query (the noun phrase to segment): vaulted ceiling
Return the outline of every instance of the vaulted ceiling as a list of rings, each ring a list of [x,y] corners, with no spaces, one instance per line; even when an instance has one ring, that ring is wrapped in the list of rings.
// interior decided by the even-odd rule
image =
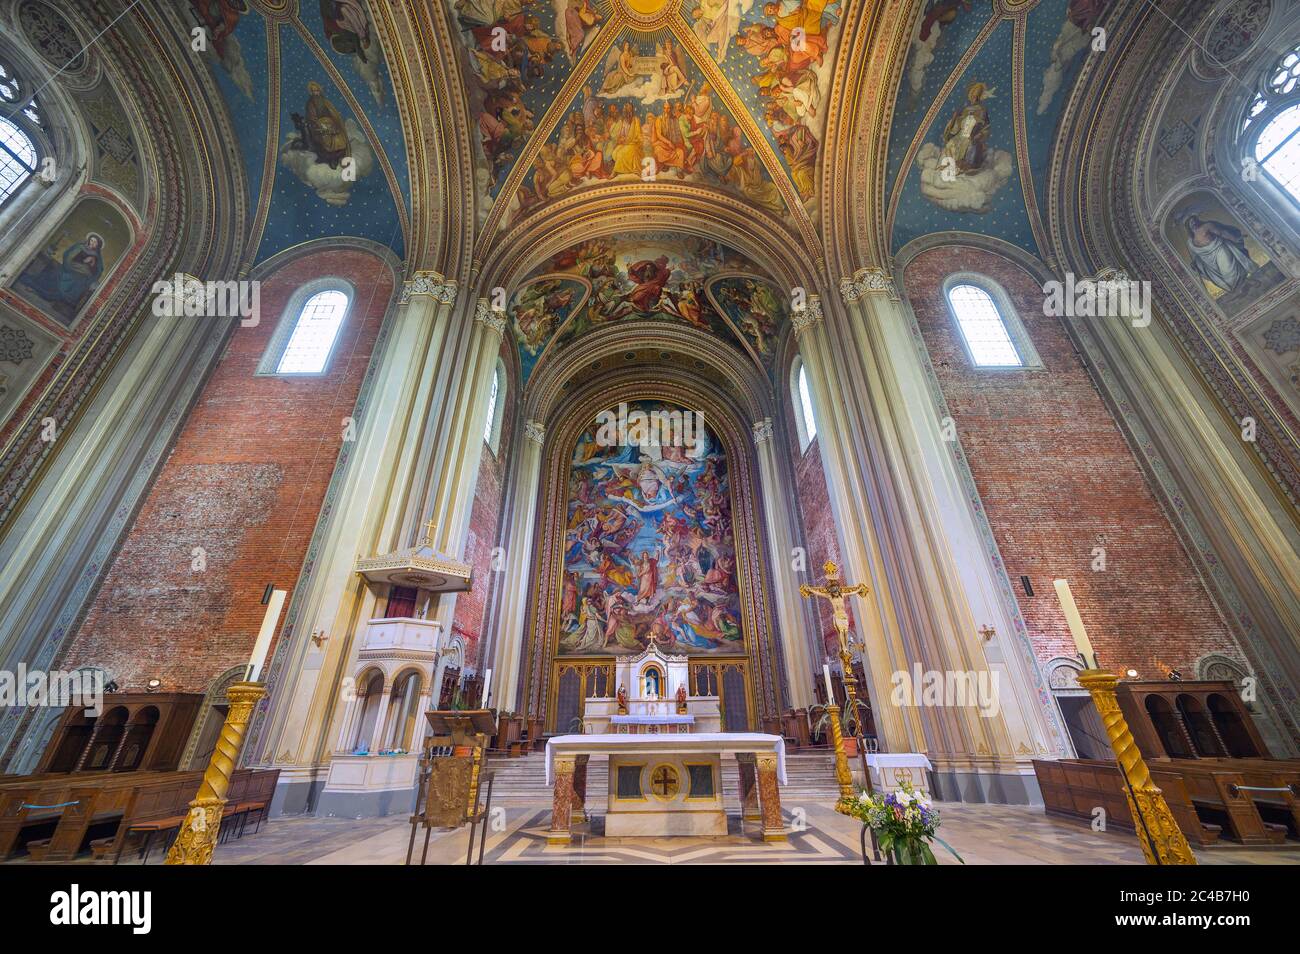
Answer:
[[[785,222],[798,234],[815,238],[819,204],[817,173],[825,110],[839,29],[839,0],[768,3],[742,0],[446,0],[462,46],[463,75],[482,153],[478,167],[479,209],[486,237],[537,209],[585,190],[622,182],[684,182],[723,192]]]

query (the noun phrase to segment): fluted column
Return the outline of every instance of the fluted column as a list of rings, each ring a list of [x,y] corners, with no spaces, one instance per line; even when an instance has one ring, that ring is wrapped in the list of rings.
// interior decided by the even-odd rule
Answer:
[[[505,580],[495,626],[494,683],[497,687],[495,709],[515,712],[518,698],[518,685],[524,648],[524,631],[527,621],[530,589],[528,576],[532,558],[540,471],[545,432],[541,424],[531,421],[524,425],[524,439],[518,451],[518,460],[508,530],[504,537],[506,552]]]
[[[885,751],[926,751],[925,735],[916,710],[881,704],[889,698],[892,673],[907,670],[909,658],[894,603],[894,596],[869,504],[876,493],[870,485],[876,465],[873,461],[864,469],[854,450],[862,446],[861,427],[855,428],[851,421],[853,393],[840,367],[827,331],[820,296],[809,296],[808,308],[791,316],[809,385],[831,506],[839,533],[844,578],[854,583],[868,582],[873,594],[854,608],[858,634],[866,648],[864,668],[878,734]]]
[[[761,493],[773,575],[771,594],[776,607],[789,694],[789,704],[795,708],[805,708],[813,703],[813,661],[798,595],[799,580],[795,576],[791,559],[794,539],[789,512],[781,503],[791,493],[791,489],[783,486],[774,448],[774,429],[772,419],[764,419],[755,423],[752,427],[761,487]]]

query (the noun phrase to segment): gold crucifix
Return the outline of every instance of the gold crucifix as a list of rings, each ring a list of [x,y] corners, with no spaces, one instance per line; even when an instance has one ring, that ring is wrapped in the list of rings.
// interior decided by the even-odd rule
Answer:
[[[869,588],[866,584],[846,585],[839,580],[838,567],[834,562],[829,561],[824,564],[825,579],[822,586],[800,585],[800,595],[805,598],[816,597],[826,598],[830,601],[833,613],[833,623],[839,638],[841,656],[847,656],[849,652],[848,631],[848,615],[845,597],[855,595],[866,596],[869,592]]]
[[[432,518],[423,525],[426,532],[422,545],[433,546],[433,537],[437,527],[435,522]]]

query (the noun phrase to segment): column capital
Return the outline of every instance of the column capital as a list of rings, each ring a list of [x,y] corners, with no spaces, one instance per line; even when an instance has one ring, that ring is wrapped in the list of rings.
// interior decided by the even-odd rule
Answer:
[[[823,321],[823,315],[820,296],[814,294],[809,296],[805,308],[792,313],[791,320],[796,339],[800,338],[808,331]]]
[[[524,425],[524,434],[527,439],[532,441],[540,446],[544,443],[545,435],[545,428],[543,424],[535,421],[527,421]]]
[[[772,440],[774,432],[772,418],[765,418],[752,424],[753,439],[756,446],[766,443]]]
[[[505,313],[492,308],[487,298],[477,298],[474,320],[482,323],[499,336],[503,335],[506,323]]]
[[[870,294],[887,294],[892,301],[899,300],[897,290],[889,273],[880,267],[859,268],[852,277],[840,279],[841,296],[846,304],[854,303]]]
[[[414,296],[427,296],[443,304],[454,305],[459,287],[455,281],[446,279],[440,273],[430,270],[416,271],[411,278],[405,281],[399,299],[399,304],[407,304]]]

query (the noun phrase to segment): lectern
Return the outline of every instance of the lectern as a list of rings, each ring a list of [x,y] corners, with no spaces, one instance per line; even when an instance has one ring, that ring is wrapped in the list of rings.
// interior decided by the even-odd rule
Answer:
[[[423,826],[425,833],[421,864],[425,864],[431,827],[457,828],[469,821],[471,826],[467,864],[472,857],[475,829],[480,822],[484,823],[483,843],[486,835],[486,816],[490,807],[491,785],[489,780],[487,804],[480,809],[479,792],[483,758],[489,737],[495,732],[496,720],[491,709],[470,710],[436,710],[425,712],[432,733],[425,741],[421,765],[422,773],[420,789],[423,793],[423,809],[418,805],[410,820],[411,830],[406,863],[410,865],[417,826]],[[451,755],[434,755],[438,749],[451,749]]]

